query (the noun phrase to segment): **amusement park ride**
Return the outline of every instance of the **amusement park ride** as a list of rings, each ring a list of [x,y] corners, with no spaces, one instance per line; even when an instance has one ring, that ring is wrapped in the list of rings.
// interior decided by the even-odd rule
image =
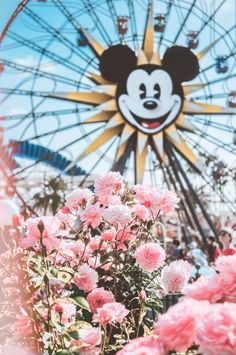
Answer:
[[[120,171],[129,183],[145,183],[173,188],[183,197],[178,214],[185,235],[188,226],[199,231],[203,238],[207,237],[199,220],[199,211],[212,233],[217,235],[209,207],[204,204],[200,190],[217,197],[217,204],[231,213],[235,213],[233,194],[227,194],[234,189],[236,138],[236,81],[235,44],[236,28],[235,17],[227,26],[219,21],[221,13],[225,10],[225,1],[216,0],[211,8],[204,1],[166,0],[83,0],[79,1],[59,0],[23,0],[9,20],[1,36],[0,63],[1,93],[1,123],[5,130],[5,144],[0,151],[0,163],[5,175],[11,179],[28,182],[38,169],[47,175],[57,171],[71,177],[82,176],[83,183],[93,174],[102,174],[109,170]]]

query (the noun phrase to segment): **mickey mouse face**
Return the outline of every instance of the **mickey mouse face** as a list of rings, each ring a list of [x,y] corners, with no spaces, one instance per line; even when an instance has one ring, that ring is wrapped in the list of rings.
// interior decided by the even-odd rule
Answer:
[[[117,101],[119,109],[125,119],[143,133],[152,134],[156,133],[162,130],[175,120],[182,106],[182,96],[173,92],[173,84],[170,74],[161,67],[154,65],[143,65],[132,71],[128,76],[126,83],[126,92],[122,94],[122,89],[118,86],[117,95],[118,93]]]
[[[116,97],[119,110],[125,120],[142,132],[146,134],[154,134],[160,132],[172,123],[178,116],[181,110],[184,97],[181,82],[192,80],[199,72],[198,58],[187,48],[179,46],[174,46],[166,50],[162,60],[162,65],[147,64],[143,65],[137,65],[137,59],[135,53],[128,47],[124,45],[116,45],[105,50],[100,58],[100,72],[105,79],[118,84],[117,87]]]

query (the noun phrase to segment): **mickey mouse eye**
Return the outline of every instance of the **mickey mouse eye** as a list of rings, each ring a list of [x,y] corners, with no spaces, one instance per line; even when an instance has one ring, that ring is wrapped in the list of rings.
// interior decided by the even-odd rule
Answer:
[[[156,83],[154,86],[154,91],[156,91],[155,95],[154,93],[154,98],[159,99],[160,97],[160,88],[159,84]]]
[[[139,88],[140,92],[141,90],[140,97],[142,99],[146,97],[146,88],[144,84],[142,84],[144,83],[140,84]]]

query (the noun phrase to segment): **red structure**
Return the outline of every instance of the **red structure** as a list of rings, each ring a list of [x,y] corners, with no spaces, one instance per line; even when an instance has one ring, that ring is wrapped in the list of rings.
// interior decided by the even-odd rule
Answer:
[[[121,16],[117,17],[117,27],[118,33],[122,36],[123,36],[127,33],[128,29],[128,17],[124,16]]]
[[[154,30],[155,32],[159,32],[163,33],[165,29],[166,23],[166,14],[157,14],[154,18]]]
[[[187,35],[187,44],[190,49],[195,49],[197,48],[199,44],[199,40],[198,38],[199,32],[197,31],[190,31]]]

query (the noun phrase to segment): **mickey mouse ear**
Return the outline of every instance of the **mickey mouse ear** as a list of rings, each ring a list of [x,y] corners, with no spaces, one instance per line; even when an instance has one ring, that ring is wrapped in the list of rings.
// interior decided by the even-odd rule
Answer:
[[[199,73],[199,65],[197,56],[188,48],[180,46],[173,46],[167,49],[162,60],[163,65],[170,73],[174,79],[180,82],[189,81],[195,78]]]
[[[100,63],[99,67],[102,77],[107,80],[113,82],[118,82],[125,78],[131,70],[135,68],[137,62],[137,58],[135,54],[128,46],[119,44],[119,45],[112,46],[105,50],[102,54],[100,58]]]

